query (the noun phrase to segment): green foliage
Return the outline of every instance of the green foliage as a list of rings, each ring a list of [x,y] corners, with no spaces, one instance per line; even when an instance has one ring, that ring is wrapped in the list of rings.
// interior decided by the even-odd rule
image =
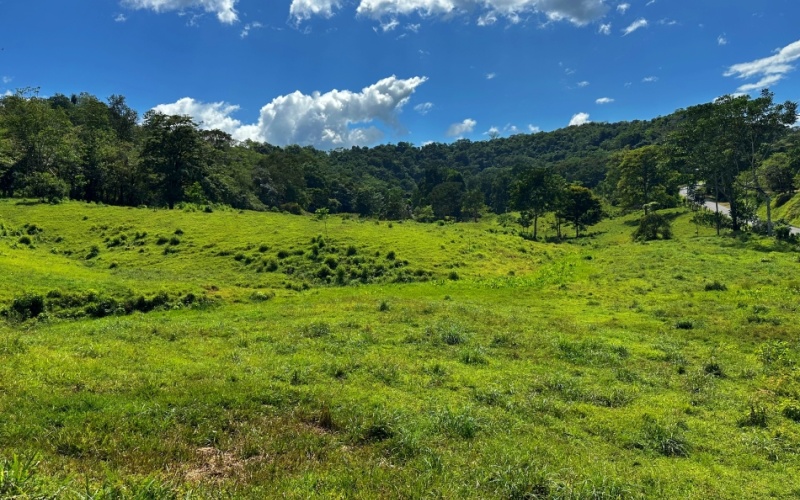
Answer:
[[[672,235],[671,221],[660,213],[654,212],[650,212],[642,217],[639,222],[639,226],[633,234],[634,241],[648,241],[660,239],[670,239]]]

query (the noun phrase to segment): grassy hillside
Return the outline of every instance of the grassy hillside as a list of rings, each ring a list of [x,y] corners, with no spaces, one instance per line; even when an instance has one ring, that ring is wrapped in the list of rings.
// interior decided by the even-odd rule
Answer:
[[[791,225],[796,226],[800,226],[800,194],[796,194],[796,195],[780,206],[773,208],[773,218],[786,220]],[[767,210],[763,209],[764,214],[759,213],[760,216],[765,217]]]
[[[54,206],[1,201],[0,206],[0,301],[8,316],[0,324],[0,496],[46,494],[73,497],[276,497],[615,498],[620,497],[759,498],[800,496],[800,399],[797,248],[764,240],[716,238],[712,229],[692,226],[688,214],[675,210],[674,240],[633,244],[634,216],[605,221],[588,237],[556,245],[525,241],[492,219],[455,225],[393,224],[332,216],[326,222],[307,217],[263,213],[154,211],[70,203]]]

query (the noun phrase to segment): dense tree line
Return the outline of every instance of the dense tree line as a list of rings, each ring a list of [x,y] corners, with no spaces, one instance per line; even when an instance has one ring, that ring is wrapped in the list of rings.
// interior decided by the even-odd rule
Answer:
[[[459,140],[452,144],[434,143],[419,147],[406,143],[323,151],[311,147],[291,146],[282,147],[249,141],[239,142],[220,130],[202,130],[188,117],[146,112],[141,120],[120,95],[103,101],[90,94],[42,96],[29,88],[0,98],[0,193],[4,196],[26,196],[53,200],[67,198],[121,205],[175,206],[182,203],[216,203],[252,210],[278,209],[296,213],[324,210],[392,219],[476,219],[484,209],[500,214],[514,209],[523,212],[520,222],[537,236],[539,218],[546,213],[555,213],[559,232],[561,220],[579,229],[595,223],[600,211],[596,200],[581,203],[577,199],[600,192],[611,203],[630,209],[668,206],[677,202],[678,185],[703,183],[721,198],[730,200],[735,221],[741,219],[742,192],[755,193],[764,201],[775,193],[792,193],[798,168],[797,134],[789,134],[787,125],[797,109],[790,103],[775,106],[768,92],[759,98],[729,97],[649,121],[594,123],[557,130],[479,141]],[[580,215],[569,207],[584,206]]]

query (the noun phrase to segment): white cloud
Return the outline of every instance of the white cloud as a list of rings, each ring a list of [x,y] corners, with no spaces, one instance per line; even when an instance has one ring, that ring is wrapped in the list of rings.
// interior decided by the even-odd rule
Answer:
[[[528,127],[528,131],[531,133],[536,133],[541,131],[540,127],[529,124]]]
[[[665,18],[664,18],[660,20],[659,19],[658,24],[668,26],[674,26],[678,24],[678,21],[677,21],[673,19]]]
[[[611,27],[612,27],[611,23],[607,23],[609,24],[601,24],[598,29],[598,33],[605,35],[610,35],[611,33]]]
[[[195,121],[204,129],[218,129],[233,134],[242,126],[240,121],[229,116],[238,110],[240,106],[228,104],[224,102],[208,103],[203,103],[188,97],[185,97],[173,103],[167,104],[161,104],[154,107],[153,110],[168,115],[183,115],[190,116]]]
[[[220,22],[227,24],[232,24],[238,21],[238,14],[235,7],[239,0],[122,0],[122,5],[135,9],[148,9],[156,12],[179,11],[198,9],[215,14]]]
[[[334,14],[334,10],[339,8],[341,4],[339,0],[292,0],[290,7],[290,16],[299,22],[315,16],[320,16],[328,18]]]
[[[380,24],[380,28],[383,32],[387,32],[392,31],[400,25],[399,21],[397,19],[393,18],[387,22],[383,22]]]
[[[782,79],[782,75],[769,75],[765,76],[757,82],[748,84],[741,85],[737,90],[737,92],[742,93],[747,93],[769,87],[778,83]]]
[[[630,4],[626,3],[621,3],[623,4],[618,4],[616,8],[619,13],[625,14],[630,7]]]
[[[586,81],[580,81],[582,82],[578,82],[577,85],[582,88],[586,87],[590,85],[590,82]]]
[[[419,23],[415,23],[417,24],[409,24],[405,26],[405,29],[414,33],[418,33],[421,26]]]
[[[728,41],[726,37],[724,35],[720,35],[719,37],[718,35],[717,41],[718,45],[722,46],[727,45]]]
[[[203,103],[190,98],[181,99],[175,103],[156,106],[154,110],[169,114],[185,114],[200,122],[203,129],[217,128],[229,133],[237,140],[249,139],[279,145],[297,144],[314,146],[323,149],[373,144],[383,138],[383,132],[375,126],[363,125],[378,121],[397,130],[402,130],[395,115],[407,102],[417,87],[426,81],[426,77],[415,77],[403,80],[392,76],[363,89],[359,92],[333,90],[323,94],[317,92],[307,95],[298,91],[274,99],[268,104],[262,107],[258,121],[252,124],[246,124],[230,116],[240,107],[222,102],[214,103]]]
[[[424,116],[425,115],[433,109],[434,105],[433,103],[429,102],[426,102],[418,104],[412,109],[418,113]]]
[[[2,83],[4,84],[8,84],[12,82],[13,80],[13,78],[8,76],[3,76],[2,79]]]
[[[8,97],[8,96],[12,96],[13,94],[10,90],[6,90],[4,94],[3,95],[3,96]]]
[[[585,124],[590,122],[590,115],[586,113],[581,112],[573,115],[568,125],[569,126],[577,126]]]
[[[490,73],[488,73],[485,75],[487,80],[491,80],[495,78],[496,77],[496,73],[492,72]]]
[[[357,15],[375,19],[383,19],[403,15],[419,15],[423,17],[443,17],[469,13],[478,11],[477,24],[485,26],[495,23],[499,17],[504,17],[513,23],[520,21],[522,15],[530,13],[542,13],[551,21],[565,20],[577,25],[584,25],[603,17],[608,10],[605,0],[360,0],[356,9]],[[341,0],[292,0],[290,14],[294,19],[301,21],[317,15],[329,17],[341,6]]]
[[[477,123],[474,119],[468,118],[459,123],[452,124],[447,130],[446,135],[450,137],[459,137],[472,132]]]
[[[496,126],[492,126],[488,131],[484,132],[484,135],[487,135],[493,138],[498,137],[502,135],[510,136],[525,133],[525,131],[520,129],[515,125],[509,123],[505,125],[502,129]],[[539,128],[532,125],[528,125],[527,128],[531,133],[539,131]]]
[[[648,26],[648,22],[645,18],[640,18],[632,23],[627,27],[623,31],[623,36],[626,36],[634,32],[639,29],[644,28]]]
[[[603,97],[602,98],[598,98],[595,102],[600,105],[613,103],[615,101],[613,98]]]
[[[252,22],[254,23],[249,23],[244,26],[240,34],[241,39],[242,38],[246,38],[249,34],[251,30],[255,29],[259,29],[263,27],[263,25],[259,22]]]
[[[116,15],[114,19],[114,21],[120,23],[125,22],[127,21],[127,17],[123,14],[119,13],[121,14]]]
[[[741,79],[745,79],[758,77],[760,81],[756,83],[745,84],[739,87],[738,92],[747,92],[768,86],[776,84],[796,68],[790,64],[800,58],[800,39],[777,51],[774,55],[764,58],[744,63],[732,65],[723,75],[729,77],[733,76]]]
[[[642,79],[643,84],[644,83],[654,83],[658,81],[659,79],[658,77],[654,76],[649,76]]]

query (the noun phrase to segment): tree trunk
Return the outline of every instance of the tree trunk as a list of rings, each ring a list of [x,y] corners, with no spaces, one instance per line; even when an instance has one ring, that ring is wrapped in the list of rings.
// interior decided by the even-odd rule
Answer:
[[[536,240],[537,240],[538,227],[538,213],[535,213],[534,216],[534,226],[533,239]]]

